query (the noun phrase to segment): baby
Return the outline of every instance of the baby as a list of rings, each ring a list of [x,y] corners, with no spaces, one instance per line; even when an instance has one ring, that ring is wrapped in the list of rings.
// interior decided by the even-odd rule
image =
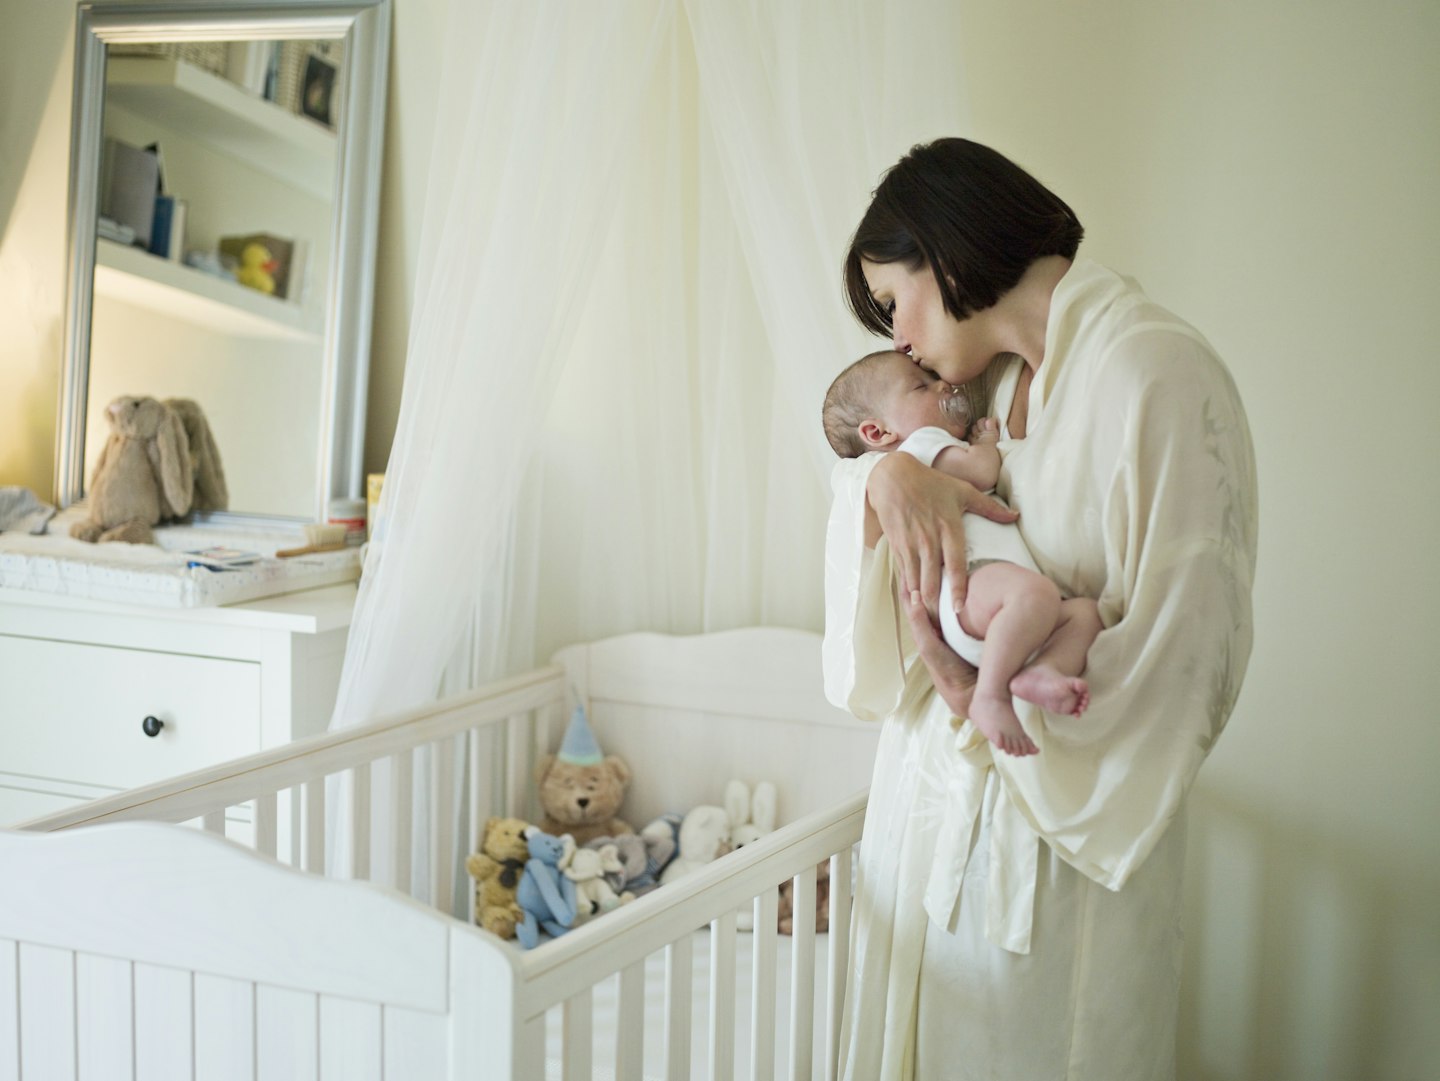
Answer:
[[[942,604],[939,621],[945,642],[979,670],[968,719],[997,747],[1016,756],[1035,754],[1037,747],[1023,729],[1013,707],[1012,695],[1054,713],[1080,716],[1089,704],[1088,683],[1082,678],[1088,650],[1102,627],[1095,602],[1087,598],[1063,599],[1057,586],[1038,572],[1015,526],[997,524],[975,514],[965,515],[968,583],[966,599],[958,614]],[[842,458],[900,450],[985,492],[998,480],[1001,461],[997,421],[981,417],[971,429],[968,403],[961,393],[898,352],[882,351],[864,357],[841,372],[826,394],[823,410],[824,427],[831,446]],[[946,575],[941,596],[951,595]]]

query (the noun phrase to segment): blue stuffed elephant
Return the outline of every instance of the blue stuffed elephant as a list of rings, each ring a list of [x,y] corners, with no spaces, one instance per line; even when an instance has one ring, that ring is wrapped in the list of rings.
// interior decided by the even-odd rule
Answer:
[[[561,935],[572,926],[576,915],[577,905],[574,882],[562,874],[558,866],[567,846],[575,842],[567,835],[555,838],[533,826],[526,831],[529,858],[522,872],[517,889],[516,900],[523,912],[523,920],[516,925],[516,937],[527,950],[539,944],[541,930],[553,937]]]

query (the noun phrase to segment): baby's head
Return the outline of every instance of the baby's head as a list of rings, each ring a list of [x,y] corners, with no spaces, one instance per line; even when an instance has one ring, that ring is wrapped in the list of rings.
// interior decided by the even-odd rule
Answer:
[[[822,417],[827,440],[839,456],[852,459],[868,451],[890,451],[922,427],[939,427],[961,440],[966,438],[971,418],[966,397],[900,352],[882,351],[867,355],[846,368],[834,381],[825,395]]]

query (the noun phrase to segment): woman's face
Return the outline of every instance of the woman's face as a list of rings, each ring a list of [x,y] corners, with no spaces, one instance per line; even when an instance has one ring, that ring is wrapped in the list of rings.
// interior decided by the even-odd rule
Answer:
[[[912,272],[903,262],[877,263],[862,259],[861,266],[871,296],[891,314],[894,350],[911,355],[912,360],[951,384],[959,384],[979,376],[986,368],[997,351],[984,342],[982,320],[973,315],[963,321],[954,319],[946,310],[935,278],[929,267],[924,265]]]

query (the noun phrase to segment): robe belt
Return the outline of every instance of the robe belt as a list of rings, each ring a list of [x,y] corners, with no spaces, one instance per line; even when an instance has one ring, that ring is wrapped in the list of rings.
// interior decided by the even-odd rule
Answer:
[[[1005,784],[997,776],[994,784],[987,784],[994,769],[990,743],[967,723],[960,727],[953,754],[946,756],[940,781],[943,809],[924,897],[924,907],[931,920],[948,932],[956,930],[961,890],[981,816],[988,813],[990,825],[985,931],[988,942],[1014,953],[1028,954],[1030,947],[1040,840],[1009,798]]]

